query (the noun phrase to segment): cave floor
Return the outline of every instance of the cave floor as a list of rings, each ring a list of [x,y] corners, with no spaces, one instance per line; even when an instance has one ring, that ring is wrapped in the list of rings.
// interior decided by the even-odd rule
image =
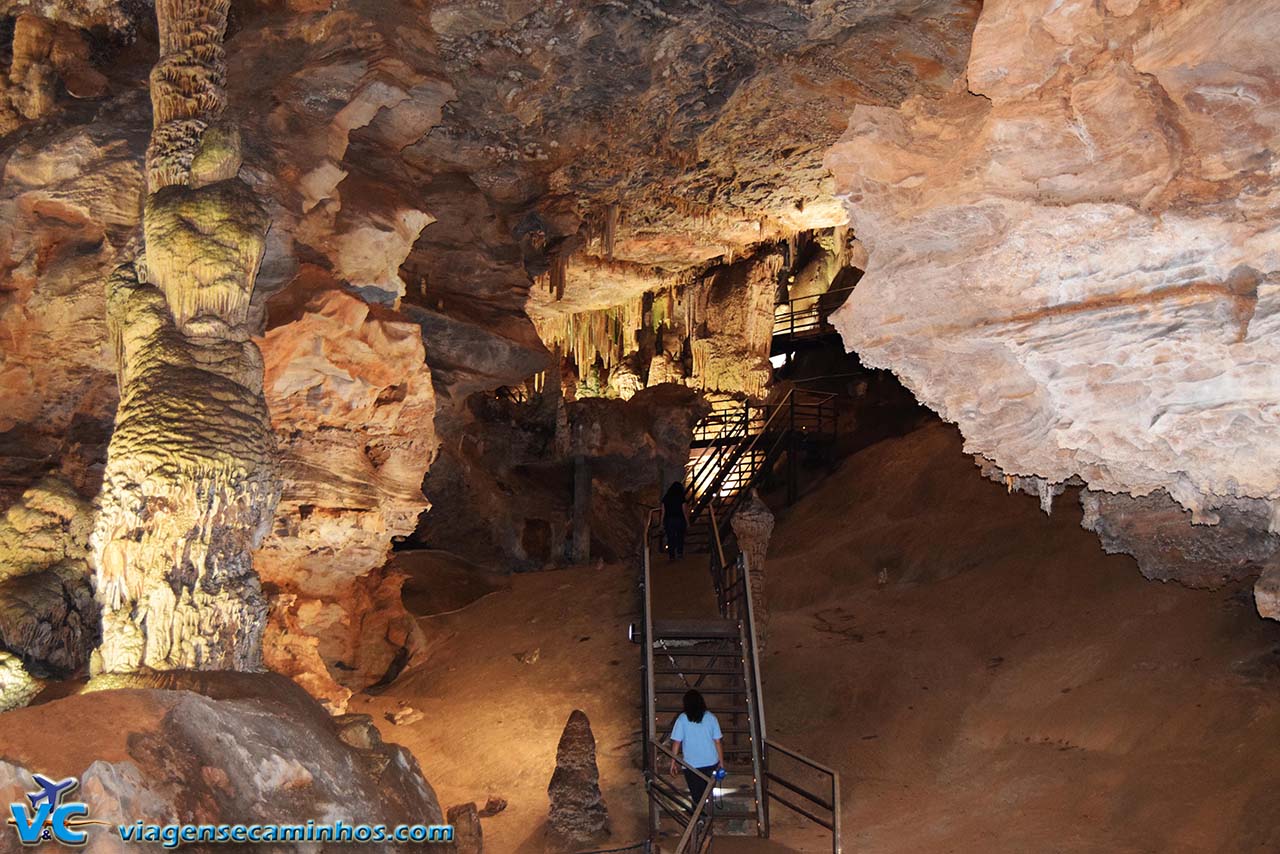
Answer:
[[[1079,504],[1067,494],[1047,518],[1034,500],[982,479],[953,429],[938,425],[868,447],[778,520],[767,569],[771,620],[763,667],[770,737],[837,767],[843,776],[845,849],[863,854],[1108,852],[1164,854],[1280,851],[1280,628],[1256,617],[1247,587],[1202,592],[1143,580],[1131,558],[1103,555],[1094,536],[1079,528]],[[637,760],[637,649],[626,641],[626,625],[637,615],[632,568],[606,567],[514,576],[511,585],[458,612],[424,620],[432,657],[378,697],[358,697],[351,710],[374,712],[386,737],[412,748],[445,805],[502,794],[511,807],[484,823],[487,851],[536,852],[559,731],[573,707],[588,711],[599,746],[602,783],[618,844],[639,839],[644,803]],[[719,839],[717,852],[819,852],[830,848],[775,810],[776,841]],[[417,723],[395,727],[381,718],[403,701],[426,713]],[[700,560],[654,567],[659,576],[692,568],[704,582]],[[539,660],[525,665],[518,656],[535,649]]]

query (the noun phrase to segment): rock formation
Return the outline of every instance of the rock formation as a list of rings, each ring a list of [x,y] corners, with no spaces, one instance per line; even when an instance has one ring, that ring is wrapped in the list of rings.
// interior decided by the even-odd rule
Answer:
[[[548,850],[571,851],[595,844],[609,835],[608,813],[601,796],[595,752],[596,745],[587,716],[579,709],[571,713],[557,747],[555,771],[548,786],[550,802],[547,837]]]
[[[1098,534],[1107,553],[1126,553],[1134,556],[1143,575],[1152,580],[1175,581],[1191,586],[1215,589],[1225,584],[1255,575],[1280,548],[1280,537],[1267,533],[1272,511],[1268,502],[1255,499],[1234,500],[1218,508],[1218,522],[1212,525],[1192,524],[1191,512],[1176,504],[1163,490],[1141,497],[1084,490],[1080,498],[1084,510],[1082,526]]]
[[[0,651],[0,713],[24,707],[37,696],[42,687],[41,683],[29,673],[20,658],[8,652]]]
[[[85,665],[99,638],[99,615],[90,584],[90,572],[87,560],[92,517],[90,507],[68,484],[50,475],[31,488],[0,517],[0,647],[39,676],[69,676]]]
[[[369,305],[314,270],[307,270],[273,301],[269,329],[261,344],[265,358],[265,395],[281,448],[281,469],[286,488],[276,514],[275,527],[255,558],[274,602],[267,646],[267,665],[279,671],[293,674],[313,693],[340,708],[351,691],[381,680],[399,655],[401,667],[417,645],[417,626],[399,602],[400,578],[382,573],[393,538],[411,534],[427,504],[421,490],[422,478],[435,452],[433,387],[419,327],[389,310]]]
[[[94,661],[99,672],[126,672],[140,669],[254,669],[260,667],[267,606],[252,566],[252,552],[268,532],[281,486],[275,469],[275,443],[262,394],[262,359],[248,328],[249,307],[268,224],[267,214],[249,186],[240,179],[241,153],[238,129],[222,120],[226,100],[224,42],[228,0],[160,0],[156,6],[161,56],[151,74],[153,132],[147,154],[147,196],[143,217],[144,255],[118,268],[107,281],[107,314],[120,392],[93,543],[96,596],[102,608],[103,642]]]
[[[1256,531],[1274,529],[1280,487],[1280,445],[1268,407],[1280,391],[1277,352],[1276,183],[1268,168],[1280,118],[1264,94],[1280,72],[1264,47],[1278,11],[1276,4],[1207,0],[1162,3],[993,0],[984,4],[973,40],[966,81],[941,98],[910,97],[900,107],[864,106],[854,109],[847,134],[826,158],[869,257],[867,273],[837,321],[845,341],[868,365],[892,368],[922,401],[962,428],[970,452],[986,456],[1010,476],[1035,476],[1056,485],[1077,476],[1094,491],[1138,497],[1167,493],[1197,526],[1248,517],[1251,529],[1226,556],[1224,534],[1213,552],[1235,568],[1267,551]],[[1099,499],[1095,511],[1135,516],[1143,505]],[[1166,548],[1158,577],[1181,577],[1180,563]],[[1125,524],[1099,523],[1111,548]],[[1143,525],[1168,531],[1167,511],[1146,504],[1164,516]],[[1185,574],[1194,584],[1204,580],[1193,556]]]
[[[483,834],[479,812],[474,801],[466,804],[457,805],[449,808],[446,814],[446,820],[454,829],[454,840],[452,854],[484,854]]]
[[[731,525],[739,546],[747,561],[749,587],[756,630],[757,651],[762,653],[767,645],[769,610],[766,594],[766,578],[765,571],[768,548],[774,525],[774,515],[753,489],[751,499],[733,514]]]
[[[218,674],[206,681],[155,680],[155,686],[113,677],[83,693],[7,714],[0,738],[0,798],[19,803],[34,788],[30,773],[80,778],[76,795],[90,806],[90,818],[115,824],[188,822],[197,824],[332,823],[438,824],[443,818],[435,796],[412,756],[401,747],[383,743],[367,717],[329,718],[307,695],[283,678],[270,675]],[[112,845],[107,828],[90,828],[89,852],[125,850]],[[74,729],[77,735],[70,746],[56,738],[30,738],[34,732],[65,732]],[[316,850],[351,849],[348,845],[318,846]],[[201,693],[164,687],[197,687]]]
[[[9,133],[28,121],[44,118],[53,113],[61,89],[76,98],[98,98],[107,93],[107,78],[91,64],[89,46],[80,29],[66,22],[53,20],[28,12],[17,14],[13,25],[12,56],[7,74],[0,77],[0,134]]]
[[[1265,567],[1255,585],[1254,592],[1256,608],[1261,617],[1280,620],[1280,565],[1275,561],[1270,561]]]

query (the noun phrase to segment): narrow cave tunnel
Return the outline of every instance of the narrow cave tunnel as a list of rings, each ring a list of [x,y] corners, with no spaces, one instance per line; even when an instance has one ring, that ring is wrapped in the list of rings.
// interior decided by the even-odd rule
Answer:
[[[0,852],[84,844],[85,850],[454,851],[463,854],[754,852],[1237,854],[1280,850],[1280,417],[1280,303],[1276,166],[1279,2],[1231,0],[0,0],[0,669]]]

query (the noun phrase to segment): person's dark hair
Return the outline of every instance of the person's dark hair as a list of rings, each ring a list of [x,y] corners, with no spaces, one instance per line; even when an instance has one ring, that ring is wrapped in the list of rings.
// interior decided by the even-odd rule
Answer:
[[[675,481],[670,485],[663,498],[664,502],[679,500],[683,501],[684,495],[684,490],[681,482]]]
[[[699,691],[692,689],[685,693],[683,700],[683,710],[688,720],[693,723],[701,723],[704,716],[707,711],[707,707],[704,699]]]

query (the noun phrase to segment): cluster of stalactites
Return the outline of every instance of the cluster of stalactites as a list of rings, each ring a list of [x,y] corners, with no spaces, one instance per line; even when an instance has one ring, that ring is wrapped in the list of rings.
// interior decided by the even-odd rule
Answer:
[[[607,370],[620,363],[625,356],[636,348],[636,333],[646,327],[644,301],[642,297],[607,308],[569,314],[535,322],[540,336],[546,345],[558,347],[581,369],[599,363]]]

